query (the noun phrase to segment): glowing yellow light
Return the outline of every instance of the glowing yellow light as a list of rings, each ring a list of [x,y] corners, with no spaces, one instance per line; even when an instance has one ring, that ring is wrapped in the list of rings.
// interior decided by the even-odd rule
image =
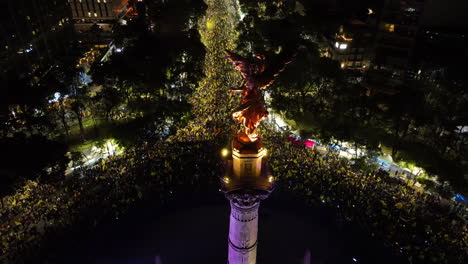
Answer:
[[[374,14],[374,11],[372,9],[368,8],[368,15]]]
[[[345,68],[346,64],[345,66],[345,63],[341,63],[341,68]]]
[[[337,38],[343,40],[347,42],[350,42],[354,39],[347,37],[346,36],[343,32],[342,34],[338,35],[337,34]]]
[[[271,175],[268,179],[268,180],[271,184],[274,180],[274,177],[272,176]]]
[[[385,24],[384,27],[385,30],[389,32],[394,32],[395,30],[395,25],[393,24]]]
[[[206,23],[206,26],[208,30],[210,30],[214,29],[215,25],[214,21],[210,20],[209,19]]]
[[[223,157],[227,157],[229,153],[229,150],[224,148],[221,152],[221,153]]]
[[[228,184],[229,182],[229,178],[225,177],[224,176],[223,181],[224,183]]]

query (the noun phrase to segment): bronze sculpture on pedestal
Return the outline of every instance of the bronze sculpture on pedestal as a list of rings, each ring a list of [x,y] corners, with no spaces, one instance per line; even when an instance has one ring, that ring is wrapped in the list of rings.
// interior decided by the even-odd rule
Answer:
[[[243,129],[232,139],[232,156],[225,158],[225,172],[222,178],[222,189],[231,206],[229,233],[228,263],[233,264],[247,263],[245,264],[256,264],[258,223],[258,212],[261,200],[266,199],[273,190],[274,179],[269,170],[266,156],[267,152],[258,136],[256,129],[262,120],[268,116],[268,111],[265,109],[261,90],[266,88],[274,82],[276,76],[284,70],[290,59],[277,63],[272,66],[266,66],[265,56],[256,54],[254,58],[248,59],[226,50],[227,57],[239,72],[243,80],[242,86],[230,90],[234,92],[242,92],[240,106],[235,109],[232,115],[237,122],[243,125]]]
[[[261,90],[266,88],[274,82],[276,76],[286,68],[284,67],[292,61],[289,59],[281,62],[273,66],[266,67],[265,55],[255,54],[255,58],[249,59],[243,57],[230,51],[226,51],[227,59],[231,61],[235,67],[235,69],[239,71],[243,79],[243,84],[237,88],[231,88],[231,91],[236,92],[242,92],[242,98],[239,106],[235,109],[232,115],[234,119],[244,126],[243,132],[238,135],[239,139],[245,143],[254,142],[258,139],[258,135],[255,130],[263,119],[264,120],[268,115],[268,113],[263,104],[263,99]]]

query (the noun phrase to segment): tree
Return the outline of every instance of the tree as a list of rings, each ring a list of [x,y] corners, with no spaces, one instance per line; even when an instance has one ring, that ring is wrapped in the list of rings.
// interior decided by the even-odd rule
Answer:
[[[12,175],[0,173],[0,200],[1,208],[5,207],[4,206],[3,200],[4,196],[8,195],[14,191],[14,186],[16,182],[16,180]]]
[[[46,106],[45,96],[49,92],[48,87],[41,87],[35,84],[34,85],[24,78],[20,78],[12,73],[7,73],[7,85],[1,97],[0,95],[0,104],[3,118],[7,121],[9,120],[10,126],[19,125],[14,129],[21,130],[26,129],[30,135],[35,134],[42,130],[51,128],[44,115],[43,110]],[[11,129],[4,127],[4,133]]]
[[[117,89],[109,86],[104,86],[104,87],[95,97],[95,98],[99,103],[103,112],[104,112],[105,119],[108,121],[112,120],[112,111],[119,106],[122,101],[122,97],[120,93],[119,93]]]
[[[417,89],[420,88],[414,85],[416,84],[411,84],[398,88],[401,92],[391,97],[390,102],[390,111],[388,112],[393,123],[392,133],[393,135],[392,152],[391,154],[393,159],[395,159],[398,152],[403,141],[407,135],[412,124],[414,124],[418,118],[423,101],[423,94]]]
[[[86,83],[81,83],[80,78],[81,73],[77,73],[74,79],[72,86],[72,96],[69,100],[70,108],[71,111],[75,116],[78,122],[80,130],[80,136],[83,142],[85,140],[85,133],[83,125],[83,117],[86,110],[86,103],[89,99],[88,91],[88,87]]]
[[[85,107],[84,103],[80,99],[74,98],[76,99],[72,99],[72,101],[70,105],[70,109],[75,115],[78,121],[79,126],[80,130],[80,136],[83,142],[84,140],[85,142],[85,133],[83,125],[83,113],[86,108]]]
[[[45,136],[37,135],[28,136],[24,134],[16,134],[12,137],[4,138],[0,140],[0,146],[3,151],[9,154],[2,157],[4,162],[2,166],[2,172],[12,178],[16,181],[22,178],[35,180],[40,179],[45,182],[54,182],[57,176],[63,176],[68,160],[65,154],[67,151],[67,147],[65,144],[47,139]]]
[[[320,57],[316,44],[307,42],[301,46],[297,55],[291,64],[280,77],[278,87],[279,91],[287,93],[291,96],[295,97],[296,93],[300,95],[300,102],[303,108],[305,106],[307,101],[307,97],[313,98],[314,103],[320,101],[325,104],[329,98],[324,98],[337,93],[336,88],[339,85],[343,82],[343,74],[338,63],[328,58]]]
[[[67,120],[68,118],[69,103],[68,99],[64,97],[65,96],[57,92],[57,99],[56,101],[52,103],[51,107],[58,118],[61,121],[67,140],[70,136],[70,128]]]
[[[374,159],[367,155],[366,155],[352,159],[352,163],[351,167],[355,170],[359,170],[364,172],[366,173],[370,173],[378,169],[380,167],[379,166],[375,159]]]

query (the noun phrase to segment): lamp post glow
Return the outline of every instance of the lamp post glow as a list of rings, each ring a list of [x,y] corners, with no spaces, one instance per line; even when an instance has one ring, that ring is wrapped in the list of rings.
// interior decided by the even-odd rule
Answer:
[[[229,150],[228,149],[224,149],[221,151],[221,155],[224,157],[227,157],[229,154]]]

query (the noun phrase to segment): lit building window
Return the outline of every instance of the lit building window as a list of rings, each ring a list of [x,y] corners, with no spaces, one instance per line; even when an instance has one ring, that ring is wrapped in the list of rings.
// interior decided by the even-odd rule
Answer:
[[[395,25],[393,24],[385,24],[384,27],[385,30],[389,32],[394,32],[395,30]]]
[[[336,49],[337,48],[339,48],[339,43],[337,41],[335,44]]]
[[[97,13],[94,13],[94,17],[97,17]]]
[[[97,3],[100,3],[100,0],[97,0]]]
[[[91,17],[91,12],[88,12],[88,16]]]
[[[339,49],[343,50],[347,48],[348,44],[344,43],[342,44],[340,44]]]

